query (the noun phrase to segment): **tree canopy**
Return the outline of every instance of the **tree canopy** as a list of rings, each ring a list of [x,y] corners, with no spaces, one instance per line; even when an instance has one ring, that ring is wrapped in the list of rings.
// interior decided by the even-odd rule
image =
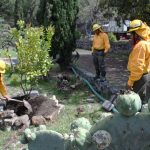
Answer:
[[[118,16],[124,20],[130,19],[128,20],[136,19],[140,19],[145,22],[150,23],[150,18],[149,20],[150,12],[150,0],[125,0],[121,1],[115,0],[108,0],[107,2],[106,0],[107,8],[113,7],[112,8],[117,11]]]

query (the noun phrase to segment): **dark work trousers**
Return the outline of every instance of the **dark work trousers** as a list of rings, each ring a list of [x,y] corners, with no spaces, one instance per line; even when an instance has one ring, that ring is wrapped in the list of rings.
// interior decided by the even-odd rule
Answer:
[[[140,80],[136,81],[133,86],[133,91],[139,94],[140,97],[143,103],[147,103],[150,97],[150,73],[143,75]]]
[[[106,75],[105,67],[104,58],[104,51],[100,50],[102,51],[99,51],[93,52],[92,56],[93,54],[93,62],[95,67],[96,75],[98,78],[100,76],[105,77]]]

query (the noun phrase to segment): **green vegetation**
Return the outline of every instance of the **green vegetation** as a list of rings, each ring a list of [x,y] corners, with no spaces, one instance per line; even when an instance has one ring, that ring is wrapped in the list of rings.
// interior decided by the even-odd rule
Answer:
[[[75,38],[76,30],[76,22],[78,10],[78,0],[61,0],[63,1],[57,0],[51,0],[50,3],[53,7],[52,6],[51,16],[51,20],[55,28],[55,33],[53,37],[52,44],[52,51],[51,55],[55,57],[58,53],[60,58],[58,62],[60,65],[61,69],[63,69],[67,68],[71,61],[72,52],[75,50],[76,46],[76,36]]]
[[[17,65],[17,71],[19,74],[22,82],[23,81],[25,81],[24,84],[21,82],[21,86],[24,92],[27,91],[27,86],[26,88],[27,82],[29,82],[30,88],[31,91],[33,87],[37,82],[39,76],[45,75],[45,77],[47,73],[52,66],[52,61],[50,57],[49,56],[48,51],[50,50],[51,44],[51,40],[54,33],[54,29],[50,26],[46,29],[42,28],[44,27],[34,28],[30,26],[29,26],[25,28],[25,26],[24,21],[19,21],[17,22],[18,28],[17,30],[16,28],[12,30],[12,34],[16,41],[17,57],[19,63]],[[44,31],[44,29],[46,31],[46,35]]]
[[[8,51],[5,49],[3,50],[1,50],[0,53],[0,57],[4,58],[8,58],[10,55],[11,58],[15,57],[16,59],[17,53],[15,49],[13,49]]]
[[[14,23],[17,27],[17,21],[19,20],[23,20],[27,23],[25,24],[29,24],[31,23],[34,24],[32,25],[37,24],[37,20],[36,17],[39,5],[40,0],[15,0],[14,15]]]
[[[108,34],[109,40],[112,42],[116,42],[117,40],[116,36],[111,32],[109,33]]]
[[[90,25],[94,22],[100,21],[99,18],[101,18],[103,22],[107,21],[111,19],[116,19],[116,21],[136,18],[141,19],[144,21],[149,22],[150,8],[150,0],[144,1],[136,1],[126,0],[120,1],[112,0],[110,1],[102,0],[29,0],[0,0],[0,29],[1,33],[0,42],[0,49],[3,48],[0,52],[0,57],[5,57],[9,58],[13,57],[17,57],[19,63],[13,69],[13,73],[11,70],[12,65],[7,68],[5,79],[9,94],[14,96],[20,92],[22,87],[24,92],[32,89],[37,90],[42,94],[45,94],[50,97],[55,94],[60,103],[65,104],[65,109],[55,121],[47,123],[47,128],[62,133],[68,133],[70,123],[77,117],[83,116],[89,119],[92,123],[96,122],[101,114],[102,110],[99,103],[87,104],[86,99],[91,93],[84,84],[80,84],[77,88],[73,89],[69,92],[60,90],[57,85],[56,78],[50,76],[47,81],[41,80],[46,76],[48,71],[52,72],[55,70],[49,70],[53,65],[51,56],[54,58],[59,57],[58,62],[61,69],[66,69],[71,61],[72,52],[76,49],[76,39],[81,36],[80,30],[77,31],[76,27],[83,28],[86,26],[91,29]],[[0,139],[0,149],[4,148],[3,146],[10,141],[10,137],[13,137],[14,131],[9,132],[0,131],[1,138]],[[120,51],[120,53],[109,53],[106,58],[115,58],[118,56],[127,60],[128,54],[122,55],[127,52]],[[12,40],[9,32],[10,26],[16,26],[12,31],[14,39]],[[110,41],[116,41],[116,38],[113,33],[109,33]],[[77,113],[77,107],[81,106],[82,104],[84,111],[80,114]],[[75,84],[76,79],[72,74],[72,84]],[[2,45],[6,38],[6,45]],[[18,18],[25,21],[19,21],[17,24]],[[6,20],[9,25],[4,25]],[[56,77],[58,72],[54,72]],[[12,44],[16,43],[16,47]],[[8,150],[14,149],[12,147]],[[19,139],[18,134],[17,137]]]
[[[111,8],[115,10],[116,10],[116,11],[118,15],[119,16],[115,19],[121,19],[125,20],[130,19],[140,19],[147,22],[148,23],[150,23],[149,17],[150,13],[150,0],[146,0],[142,1],[138,0],[138,1],[125,0],[121,1],[116,0],[112,0],[110,1],[106,1],[106,5],[107,9]]]
[[[96,121],[102,112],[101,107],[99,103],[88,104],[86,101],[87,97],[92,93],[87,88],[85,84],[81,83],[78,87],[74,89],[73,88],[71,92],[62,92],[57,86],[57,81],[55,77],[51,77],[47,80],[49,81],[40,80],[39,84],[34,87],[34,90],[38,90],[41,94],[45,95],[45,94],[49,97],[53,96],[51,95],[56,95],[56,97],[59,101],[61,103],[65,104],[65,109],[63,110],[55,121],[47,123],[47,129],[55,130],[56,131],[62,133],[68,133],[70,124],[77,116],[77,107],[81,106],[81,104],[84,108],[84,112],[79,115],[79,117],[84,117],[88,118],[91,122],[92,123]],[[17,73],[11,75],[13,76],[9,77],[6,71],[5,78],[6,84],[8,88],[8,93],[12,93],[14,96],[14,93],[18,93],[18,91],[21,91],[20,86],[19,88],[20,81],[18,80],[19,78]],[[8,142],[8,140],[14,133],[13,131],[9,132],[7,132],[1,131],[4,136],[0,138],[1,144],[0,142],[0,147],[1,147]],[[54,66],[52,70],[50,71],[55,73],[55,75],[59,74],[58,67],[59,66]],[[72,73],[71,76],[71,83],[73,84],[75,83],[77,79],[76,78]],[[21,138],[18,136],[17,134],[17,138]],[[96,96],[94,99],[96,100]]]
[[[6,139],[7,141],[9,137],[10,139],[10,135],[11,136],[15,133],[13,131],[11,132],[7,131],[3,132],[5,131],[0,131],[0,136],[1,134],[0,141],[0,149],[2,150],[4,147],[4,143],[5,145]]]
[[[116,100],[116,107],[120,114],[121,114],[125,116],[129,117],[134,115],[141,109],[142,105],[141,99],[139,95],[131,91],[126,91],[126,92],[119,94]]]

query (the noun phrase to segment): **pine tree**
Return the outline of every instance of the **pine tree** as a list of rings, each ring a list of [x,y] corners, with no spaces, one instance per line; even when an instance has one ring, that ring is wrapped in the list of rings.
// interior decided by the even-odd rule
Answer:
[[[14,18],[15,26],[17,26],[17,21],[23,19],[23,3],[22,5],[23,1],[24,0],[16,0],[15,2],[15,6],[14,15],[15,13]]]
[[[54,58],[58,53],[60,58],[58,62],[60,65],[61,69],[66,69],[69,64],[71,61],[72,52],[75,50],[76,44],[76,39],[75,35],[76,27],[76,22],[78,10],[78,0],[50,0],[50,4],[52,5],[51,16],[51,21],[55,28],[55,33],[52,40],[52,52],[51,54]]]
[[[45,18],[46,8],[47,0],[40,0],[39,11],[38,9],[37,16],[37,20],[39,24],[39,25],[43,25],[45,21],[44,22]],[[45,24],[45,26],[46,26],[46,25]]]

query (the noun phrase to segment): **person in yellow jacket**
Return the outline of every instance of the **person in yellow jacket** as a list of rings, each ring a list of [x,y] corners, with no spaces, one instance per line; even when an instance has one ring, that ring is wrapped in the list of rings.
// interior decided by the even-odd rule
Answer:
[[[94,24],[93,27],[93,32],[95,33],[92,43],[92,48],[93,62],[95,67],[96,75],[94,78],[95,79],[102,78],[100,79],[105,80],[106,78],[105,79],[106,74],[105,67],[104,58],[106,53],[109,51],[110,47],[109,39],[107,34],[103,31],[101,26],[98,24]]]
[[[130,73],[127,84],[127,88],[130,90],[132,90],[137,93],[138,93],[141,98],[141,100],[144,102],[142,103],[147,102],[150,97],[150,27],[145,23],[140,20],[136,19],[130,22],[128,33],[129,32],[131,32],[133,41],[133,48],[129,56],[128,65],[127,67]]]
[[[0,92],[5,99],[6,101],[10,99],[7,95],[6,87],[5,86],[3,80],[3,73],[5,73],[6,64],[5,63],[3,60],[0,60]]]

